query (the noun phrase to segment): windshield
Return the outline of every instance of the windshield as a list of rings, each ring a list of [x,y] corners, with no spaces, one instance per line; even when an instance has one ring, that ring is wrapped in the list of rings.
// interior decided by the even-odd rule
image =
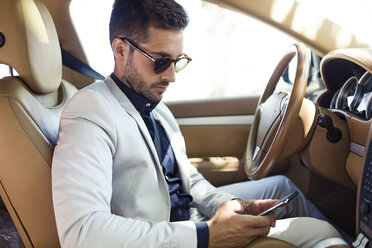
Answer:
[[[372,45],[372,32],[370,32],[372,25],[372,0],[296,0],[305,5],[309,10],[322,15],[351,33],[354,34],[365,42]]]
[[[287,48],[297,41],[291,37],[275,28],[248,16],[222,8],[210,3],[198,0],[178,0],[186,9],[190,17],[190,24],[185,32],[184,52],[194,59],[187,68],[178,74],[176,83],[171,86],[163,100],[186,100],[216,97],[225,97],[255,95],[261,94],[273,70]],[[72,0],[70,9],[72,18],[90,65],[104,76],[112,73],[114,60],[109,41],[108,26],[113,0],[89,0],[90,10],[82,13],[82,9],[86,8],[86,0]],[[372,24],[372,0],[299,0],[309,11],[311,17],[311,12],[323,15],[359,37],[365,42],[372,44],[372,32],[366,32]],[[276,1],[280,4],[285,4],[292,1]]]

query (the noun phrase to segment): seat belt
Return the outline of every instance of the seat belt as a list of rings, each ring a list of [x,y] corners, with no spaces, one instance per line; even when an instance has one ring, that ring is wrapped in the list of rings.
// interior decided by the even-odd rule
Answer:
[[[62,59],[62,63],[66,66],[73,70],[91,78],[97,79],[99,80],[103,80],[106,78],[97,72],[87,64],[61,47]]]

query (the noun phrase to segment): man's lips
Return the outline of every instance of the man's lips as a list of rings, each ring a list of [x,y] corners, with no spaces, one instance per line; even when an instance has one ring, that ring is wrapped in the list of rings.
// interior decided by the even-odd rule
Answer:
[[[166,90],[169,85],[169,83],[165,82],[159,82],[161,83],[157,83],[152,86],[152,87],[156,89],[157,91],[162,93],[166,91]]]
[[[155,87],[158,91],[162,92],[165,92],[167,88],[167,86],[157,86]]]

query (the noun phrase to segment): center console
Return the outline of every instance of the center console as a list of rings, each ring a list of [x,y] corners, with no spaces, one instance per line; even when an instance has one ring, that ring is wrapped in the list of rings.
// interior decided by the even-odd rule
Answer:
[[[359,195],[358,212],[358,233],[356,241],[353,244],[354,247],[367,247],[372,248],[372,187],[372,140],[370,144],[369,144],[362,175]]]

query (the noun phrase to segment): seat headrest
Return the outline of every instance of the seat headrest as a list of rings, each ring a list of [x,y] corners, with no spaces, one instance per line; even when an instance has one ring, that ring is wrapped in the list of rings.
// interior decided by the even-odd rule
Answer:
[[[37,93],[41,94],[50,93],[58,89],[61,82],[62,74],[62,65],[61,52],[57,33],[51,15],[45,6],[40,2],[36,0],[0,0],[0,32],[5,38],[5,43],[0,48],[0,63],[6,64],[15,69],[26,84]]]

